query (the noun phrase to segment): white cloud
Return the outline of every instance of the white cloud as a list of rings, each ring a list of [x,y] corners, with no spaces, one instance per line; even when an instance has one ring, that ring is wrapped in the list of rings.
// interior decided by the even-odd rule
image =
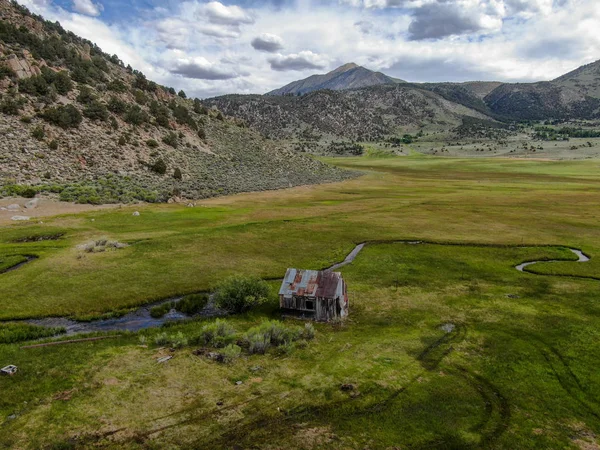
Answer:
[[[340,4],[328,3],[317,0],[296,0],[279,4],[262,3],[250,9],[230,4],[189,0],[172,3],[174,7],[147,9],[113,23],[103,21],[109,14],[94,17],[56,7],[48,0],[18,0],[35,12],[96,43],[108,53],[115,53],[126,63],[144,72],[151,79],[201,97],[227,93],[260,93],[269,91],[315,72],[322,72],[351,61],[409,81],[465,81],[471,79],[507,81],[529,81],[554,78],[580,65],[599,59],[600,37],[596,28],[600,20],[600,3],[596,0],[338,0]],[[105,2],[106,10],[119,2]]]
[[[296,54],[283,55],[279,54],[273,57],[268,60],[273,70],[280,71],[301,71],[309,69],[324,69],[327,65],[325,58],[310,51],[302,51]]]
[[[252,47],[257,50],[272,53],[276,52],[283,49],[283,40],[279,36],[267,33],[264,33],[259,36],[255,37],[251,42]]]
[[[196,57],[194,58],[185,58],[177,59],[173,64],[169,64],[171,73],[183,76],[187,78],[206,80],[226,80],[239,77],[239,75],[233,71],[224,69],[202,57]]]
[[[98,16],[102,13],[103,8],[102,4],[92,2],[92,0],[73,0],[73,9],[77,12],[90,16]]]
[[[219,2],[213,1],[214,2],[207,3],[202,10],[211,23],[223,25],[233,25],[235,26],[243,24],[250,24],[254,22],[253,17],[240,7],[235,5],[231,6],[226,6]]]

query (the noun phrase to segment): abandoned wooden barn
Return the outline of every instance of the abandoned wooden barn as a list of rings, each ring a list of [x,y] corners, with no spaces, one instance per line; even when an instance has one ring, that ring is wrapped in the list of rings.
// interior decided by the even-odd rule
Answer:
[[[336,319],[343,319],[347,317],[349,308],[346,284],[340,272],[288,269],[279,292],[281,310],[284,315],[294,317],[312,319],[318,321],[330,321]]]

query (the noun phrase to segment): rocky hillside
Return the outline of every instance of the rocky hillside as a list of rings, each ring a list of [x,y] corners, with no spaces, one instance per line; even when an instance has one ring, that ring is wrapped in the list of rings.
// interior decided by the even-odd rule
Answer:
[[[404,81],[387,76],[380,72],[375,72],[353,63],[348,63],[324,75],[313,75],[303,80],[293,82],[279,89],[270,92],[266,95],[300,95],[319,90],[339,90],[354,89],[372,86],[387,85],[393,85]]]
[[[316,75],[289,85],[270,94],[304,94],[300,95],[251,95],[247,96],[231,95],[204,100],[202,104],[220,109],[232,116],[240,118],[267,137],[274,139],[284,139],[302,143],[311,142],[327,143],[335,141],[374,141],[397,138],[407,132],[431,129],[451,131],[458,130],[461,137],[477,123],[478,135],[482,128],[498,129],[498,122],[509,122],[525,120],[568,119],[596,119],[600,117],[600,61],[583,67],[550,82],[512,84],[480,81],[460,83],[400,83],[382,74],[381,82],[374,86],[358,88],[345,80],[356,71],[365,69],[353,64],[346,65],[326,75]]]
[[[517,120],[528,119],[532,120],[551,119],[595,119],[600,117],[600,61],[583,66],[550,82],[545,82],[521,84],[503,84],[489,93],[484,99],[491,111],[499,116]]]
[[[491,120],[485,114],[446,99],[435,93],[412,85],[396,84],[360,89],[339,91],[323,90],[300,96],[229,95],[202,101],[208,107],[215,107],[230,115],[243,119],[251,127],[259,131],[268,138],[292,140],[300,142],[319,141],[325,143],[338,140],[365,141],[378,141],[388,137],[421,130],[428,127],[443,128],[453,128],[462,124],[464,116],[485,120]]]
[[[171,197],[197,198],[229,193],[277,188],[344,179],[350,175],[303,155],[282,149],[246,127],[243,121],[227,117],[215,108],[207,108],[197,100],[187,99],[185,94],[149,81],[143,74],[123,64],[118,57],[105,54],[97,46],[66,31],[58,24],[47,22],[11,1],[0,0],[0,194],[32,195],[39,191],[54,192],[63,199],[95,203],[132,200],[163,201]]]

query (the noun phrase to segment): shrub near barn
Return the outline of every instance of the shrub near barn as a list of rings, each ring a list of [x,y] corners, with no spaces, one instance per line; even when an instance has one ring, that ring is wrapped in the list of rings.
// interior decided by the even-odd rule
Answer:
[[[215,296],[215,302],[218,307],[233,313],[239,313],[247,311],[265,302],[270,292],[269,287],[267,283],[257,278],[238,276],[234,276],[221,283]]]

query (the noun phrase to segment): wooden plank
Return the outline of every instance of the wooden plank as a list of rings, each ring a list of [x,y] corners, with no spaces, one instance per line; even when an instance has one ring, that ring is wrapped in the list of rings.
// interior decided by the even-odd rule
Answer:
[[[58,341],[51,342],[20,347],[20,349],[25,349],[38,348],[52,346],[77,343],[98,341],[118,337],[117,335],[113,335],[109,336],[106,336],[89,338],[75,339],[74,340]]]

